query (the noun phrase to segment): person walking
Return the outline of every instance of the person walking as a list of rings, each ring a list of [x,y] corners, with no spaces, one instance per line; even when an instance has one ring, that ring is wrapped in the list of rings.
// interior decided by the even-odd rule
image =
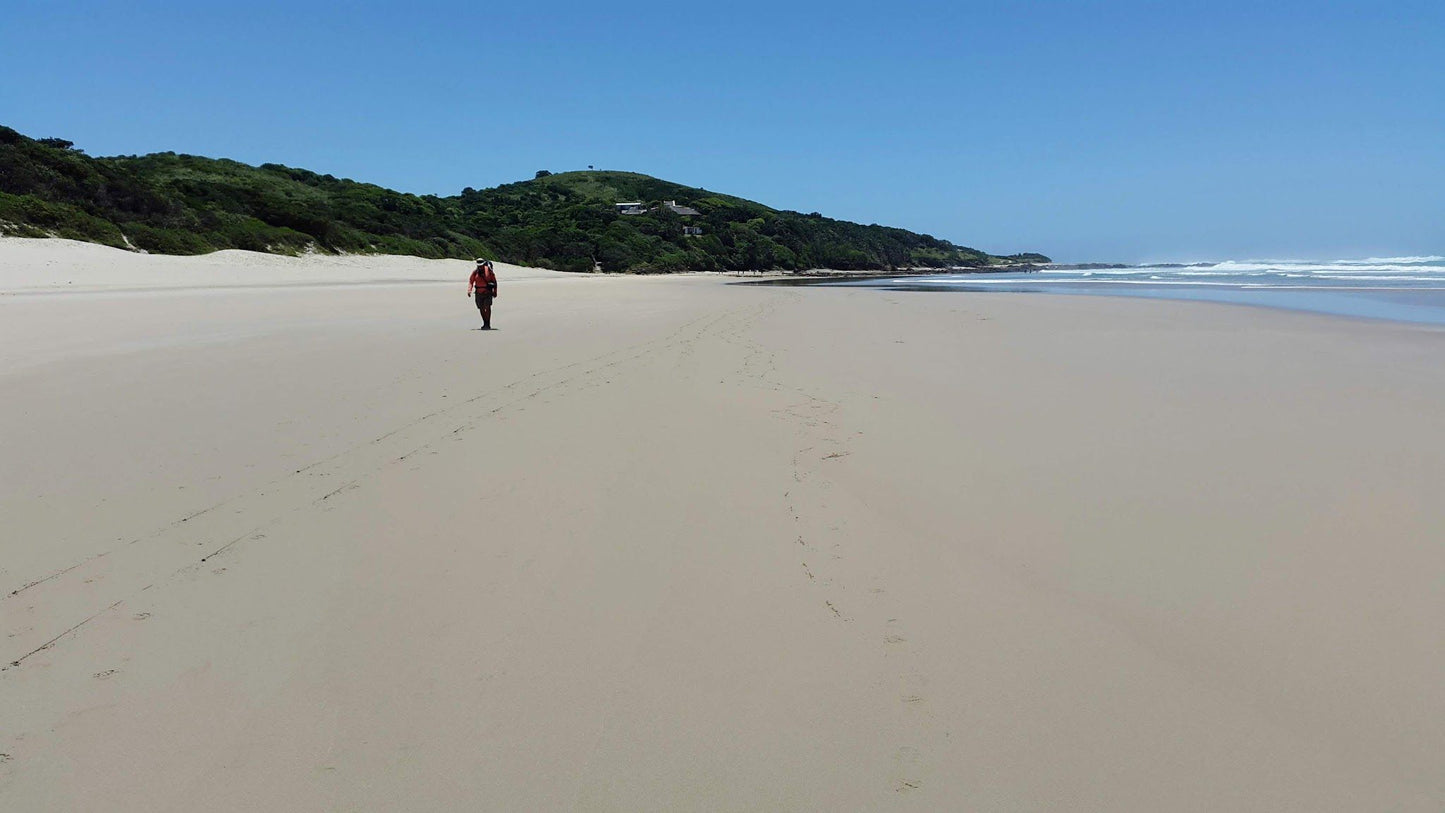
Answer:
[[[498,294],[498,283],[491,261],[479,257],[476,261],[477,266],[470,276],[468,286],[468,297],[475,296],[475,302],[483,321],[482,330],[491,330],[491,313],[492,301]]]

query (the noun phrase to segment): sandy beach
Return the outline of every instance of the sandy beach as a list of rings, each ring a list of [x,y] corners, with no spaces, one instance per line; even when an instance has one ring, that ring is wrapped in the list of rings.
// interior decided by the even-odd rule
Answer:
[[[497,331],[483,332],[464,288],[469,263],[401,258],[149,257],[67,241],[0,240],[0,810],[758,810],[1439,811],[1445,799],[1445,329],[1212,304],[1085,297],[744,286],[725,276],[578,276],[498,265]]]

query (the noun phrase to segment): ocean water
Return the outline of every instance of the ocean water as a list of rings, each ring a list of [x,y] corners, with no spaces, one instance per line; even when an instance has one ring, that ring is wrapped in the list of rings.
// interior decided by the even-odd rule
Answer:
[[[1125,268],[1095,269],[1051,268],[1030,273],[954,274],[839,282],[831,284],[919,291],[1030,292],[1200,300],[1280,308],[1346,316],[1445,326],[1445,256],[1417,256],[1326,261],[1270,260],[1134,266]]]

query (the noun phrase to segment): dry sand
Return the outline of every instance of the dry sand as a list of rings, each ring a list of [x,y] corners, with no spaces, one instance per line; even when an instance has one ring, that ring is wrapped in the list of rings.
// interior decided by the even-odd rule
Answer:
[[[715,278],[597,278],[503,267],[494,333],[481,333],[463,287],[467,264],[396,259],[150,258],[64,242],[0,240],[0,265],[0,810],[1440,810],[1445,799],[1445,390],[1445,331],[1209,304],[1005,294],[936,294],[730,286]]]

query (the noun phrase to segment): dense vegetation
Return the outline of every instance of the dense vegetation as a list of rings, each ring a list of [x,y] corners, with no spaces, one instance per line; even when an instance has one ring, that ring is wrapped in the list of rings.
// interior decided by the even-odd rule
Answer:
[[[167,254],[197,254],[227,248],[290,253],[306,251],[407,254],[434,258],[488,256],[507,262],[575,271],[589,271],[597,261],[608,271],[646,271],[838,268],[849,269],[968,266],[1048,261],[1036,253],[1002,258],[905,230],[777,210],[753,202],[632,173],[597,171],[557,173],[538,171],[535,179],[448,197],[406,194],[372,185],[273,164],[254,167],[236,162],[170,153],[93,159],[61,139],[32,139],[0,126],[0,231],[25,236],[57,236]],[[641,200],[647,212],[619,214],[614,203]],[[659,203],[672,200],[699,213],[684,216]]]

